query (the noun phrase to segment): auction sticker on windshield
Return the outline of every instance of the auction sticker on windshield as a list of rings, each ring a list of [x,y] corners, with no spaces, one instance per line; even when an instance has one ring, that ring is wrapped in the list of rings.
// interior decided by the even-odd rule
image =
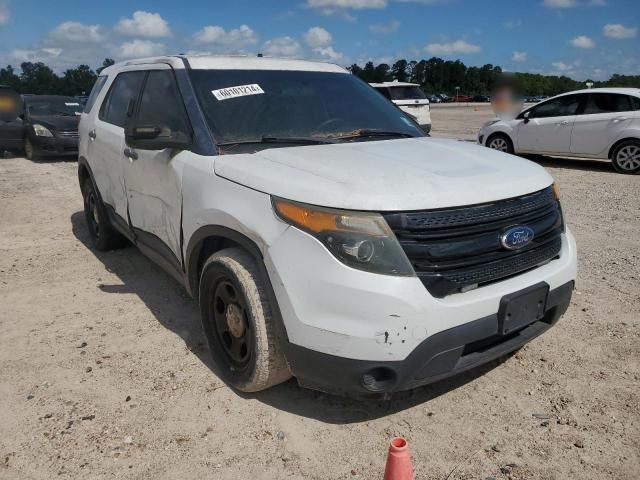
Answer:
[[[240,97],[262,94],[266,93],[262,89],[258,84],[248,84],[250,85],[234,86],[216,90],[212,90],[212,94],[214,95],[216,99],[220,101]]]

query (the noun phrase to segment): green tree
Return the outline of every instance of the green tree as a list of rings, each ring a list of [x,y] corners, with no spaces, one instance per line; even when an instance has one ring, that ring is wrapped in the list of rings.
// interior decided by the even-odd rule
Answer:
[[[105,58],[103,61],[102,66],[96,69],[96,73],[99,75],[104,69],[116,63],[115,62],[113,59],[109,58]]]
[[[409,75],[407,71],[408,67],[408,62],[403,59],[395,62],[391,68],[391,74],[397,81],[402,82],[407,82],[409,79]]]
[[[61,89],[64,94],[72,96],[79,95],[88,95],[97,77],[96,73],[87,65],[81,65],[76,68],[65,70],[62,80],[62,87]]]
[[[0,85],[10,86],[14,91],[20,91],[21,87],[20,77],[15,73],[14,69],[10,64],[5,68],[0,69]]]
[[[22,72],[20,76],[21,87],[22,93],[41,94],[54,94],[59,93],[61,84],[58,76],[54,73],[52,69],[41,62],[34,63],[30,62],[23,62],[21,65]]]

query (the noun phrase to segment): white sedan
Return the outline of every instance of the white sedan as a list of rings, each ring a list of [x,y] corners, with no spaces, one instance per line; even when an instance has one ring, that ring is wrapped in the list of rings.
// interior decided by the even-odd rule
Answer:
[[[525,154],[542,154],[559,156],[610,159],[618,172],[629,174],[640,174],[640,88],[596,88],[565,93],[526,108],[514,118],[508,119],[497,118],[486,123],[480,130],[478,137],[479,144],[508,153]]]

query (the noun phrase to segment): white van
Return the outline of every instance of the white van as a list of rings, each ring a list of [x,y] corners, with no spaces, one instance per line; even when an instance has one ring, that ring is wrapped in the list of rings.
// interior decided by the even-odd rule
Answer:
[[[548,172],[534,163],[476,145],[428,137],[412,120],[364,83],[337,65],[282,59],[197,56],[168,56],[125,62],[106,68],[98,79],[81,117],[79,175],[89,233],[98,250],[115,248],[129,241],[178,280],[200,305],[203,329],[220,375],[233,387],[243,391],[260,391],[295,376],[302,386],[352,396],[388,395],[461,372],[511,352],[550,328],[568,308],[576,274],[576,245],[563,219],[558,193]]]
[[[428,134],[432,127],[432,123],[430,115],[430,104],[429,100],[418,84],[412,83],[393,81],[394,82],[374,83],[369,84],[384,96],[390,100],[402,110],[411,116],[424,130]]]

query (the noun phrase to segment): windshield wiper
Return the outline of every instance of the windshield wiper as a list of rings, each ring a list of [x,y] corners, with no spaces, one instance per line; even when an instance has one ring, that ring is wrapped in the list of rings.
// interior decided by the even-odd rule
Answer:
[[[335,136],[329,138],[338,139],[368,138],[375,137],[389,137],[410,138],[414,138],[417,136],[406,132],[391,131],[372,129],[360,129],[348,134]]]
[[[245,140],[233,141],[217,144],[220,146],[225,146],[245,144],[289,144],[308,145],[331,144],[336,142],[328,138],[306,137],[284,137],[264,136],[259,139]]]

